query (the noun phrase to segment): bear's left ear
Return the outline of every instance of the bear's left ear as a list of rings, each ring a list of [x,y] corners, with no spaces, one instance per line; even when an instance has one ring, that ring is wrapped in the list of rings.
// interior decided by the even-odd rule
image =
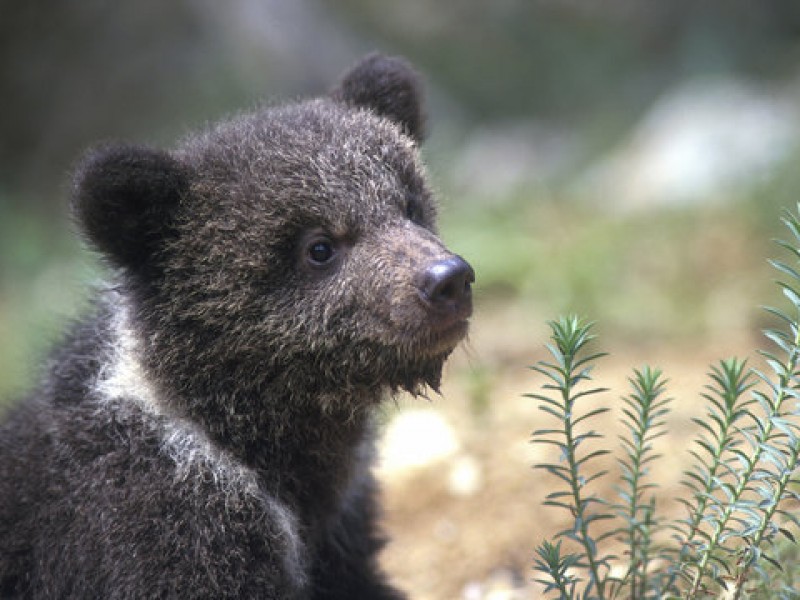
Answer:
[[[345,74],[338,86],[330,93],[333,98],[352,106],[366,108],[391,120],[401,126],[405,133],[419,143],[425,139],[425,119],[422,107],[422,86],[420,76],[406,60],[372,53],[363,59]]]
[[[154,264],[154,259],[169,237],[174,233],[173,218],[180,201],[188,191],[190,183],[189,169],[166,152],[139,146],[120,145],[103,147],[89,152],[75,172],[72,200],[73,214],[91,243],[115,265],[136,272]]]

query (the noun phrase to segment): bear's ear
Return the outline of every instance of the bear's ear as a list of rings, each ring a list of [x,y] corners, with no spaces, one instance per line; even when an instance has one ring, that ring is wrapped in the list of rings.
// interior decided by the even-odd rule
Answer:
[[[137,146],[107,146],[89,152],[75,172],[72,201],[73,214],[91,243],[115,265],[137,271],[151,264],[154,256],[174,231],[171,225],[175,211],[182,197],[187,193],[190,181],[189,169],[165,152]]]
[[[422,87],[420,75],[402,58],[385,56],[378,54],[370,54],[348,71],[331,94],[333,98],[352,106],[366,108],[393,121],[402,127],[405,133],[419,143],[423,141],[425,136],[425,119],[422,106]]]

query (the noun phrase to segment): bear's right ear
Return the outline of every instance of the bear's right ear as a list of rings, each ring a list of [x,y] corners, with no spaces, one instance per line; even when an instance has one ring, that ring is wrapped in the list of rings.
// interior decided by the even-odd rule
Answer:
[[[190,180],[189,169],[165,152],[137,146],[107,146],[89,152],[75,172],[72,205],[73,213],[91,243],[115,265],[136,271],[152,264],[153,258],[168,237],[173,234],[172,218],[180,201],[188,191]]]
[[[330,94],[334,99],[356,107],[366,108],[381,116],[385,117],[399,125],[405,133],[419,143],[425,139],[425,117],[422,105],[423,101],[421,77],[410,64],[402,58],[385,56],[375,53],[367,56],[346,73],[339,84]]]

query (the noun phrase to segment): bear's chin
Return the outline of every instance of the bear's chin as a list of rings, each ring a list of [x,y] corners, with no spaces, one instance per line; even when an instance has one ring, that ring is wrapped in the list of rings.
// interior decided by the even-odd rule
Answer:
[[[408,370],[399,370],[395,373],[390,382],[390,387],[393,394],[403,391],[407,392],[414,396],[427,397],[429,389],[438,394],[440,393],[441,378],[443,366],[449,353],[430,359],[424,363],[411,366]]]

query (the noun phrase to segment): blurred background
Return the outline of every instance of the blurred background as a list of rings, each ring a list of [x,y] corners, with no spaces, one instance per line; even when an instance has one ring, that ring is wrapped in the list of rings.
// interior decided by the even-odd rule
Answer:
[[[547,0],[374,1],[268,0],[142,0],[132,3],[0,0],[0,406],[29,388],[44,354],[69,319],[80,313],[103,269],[75,237],[66,211],[71,165],[94,142],[123,139],[167,147],[184,133],[237,111],[325,91],[361,55],[374,50],[405,55],[426,78],[431,132],[424,154],[442,203],[441,230],[448,244],[472,263],[477,273],[476,310],[470,341],[450,362],[442,397],[428,403],[401,398],[387,412],[380,473],[386,484],[387,525],[395,540],[384,555],[388,570],[416,598],[537,598],[530,567],[534,547],[561,523],[538,505],[549,483],[529,466],[541,458],[527,440],[541,418],[532,401],[521,396],[542,384],[526,367],[543,357],[547,320],[573,311],[596,321],[602,348],[612,353],[597,376],[616,391],[605,396],[612,406],[623,392],[628,368],[650,362],[665,368],[675,400],[669,443],[686,445],[709,361],[733,355],[755,356],[767,318],[758,305],[781,303],[766,258],[779,252],[770,239],[781,235],[780,212],[800,201],[800,4],[792,0],[674,0],[670,2]],[[668,498],[685,464],[673,450],[658,476]]]

